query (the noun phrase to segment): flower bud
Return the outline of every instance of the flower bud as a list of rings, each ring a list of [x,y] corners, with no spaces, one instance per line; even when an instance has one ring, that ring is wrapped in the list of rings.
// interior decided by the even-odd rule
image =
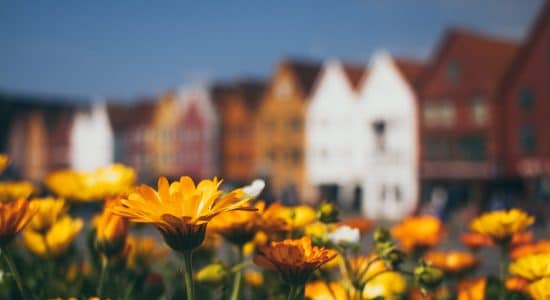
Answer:
[[[327,202],[323,202],[319,207],[317,211],[317,216],[320,221],[324,223],[333,223],[338,221],[339,219],[339,212],[337,208],[331,203]]]
[[[213,263],[208,265],[197,272],[196,276],[196,280],[199,282],[211,284],[216,284],[222,282],[225,278],[227,276],[227,272],[224,266],[220,263]]]
[[[391,235],[389,231],[385,228],[376,228],[373,234],[373,238],[376,243],[385,243],[391,241]]]
[[[427,265],[423,262],[415,268],[413,273],[414,279],[421,289],[425,291],[431,291],[435,290],[444,279],[444,273],[440,269]]]
[[[263,274],[257,271],[251,270],[247,270],[244,275],[245,281],[248,285],[255,287],[259,287],[263,285],[264,281],[264,279]]]

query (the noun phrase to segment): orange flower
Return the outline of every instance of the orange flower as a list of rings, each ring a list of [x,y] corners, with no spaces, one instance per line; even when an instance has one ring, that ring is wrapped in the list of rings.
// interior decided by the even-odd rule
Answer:
[[[223,213],[209,223],[209,230],[220,234],[233,244],[241,245],[253,239],[255,234],[262,226],[262,214],[265,208],[265,203],[262,201],[255,203],[254,207],[258,210],[256,212],[244,211],[234,211]]]
[[[355,229],[359,229],[360,233],[363,234],[367,232],[372,228],[373,224],[369,219],[362,217],[352,217],[341,220],[338,224],[338,225],[343,226],[348,226]]]
[[[131,192],[127,198],[122,200],[120,205],[115,205],[112,209],[114,213],[127,218],[133,222],[153,224],[162,234],[166,242],[172,249],[183,252],[193,250],[199,247],[203,242],[208,222],[213,218],[224,212],[239,210],[256,210],[246,204],[251,198],[245,198],[245,194],[240,188],[225,194],[218,189],[221,182],[215,178],[211,180],[203,180],[196,186],[190,177],[182,176],[179,180],[170,184],[165,177],[160,177],[158,181],[158,192],[146,185],[141,185]]]
[[[515,247],[531,243],[534,237],[533,233],[530,231],[522,231],[524,232],[519,232],[514,234],[512,237],[510,247]]]
[[[25,227],[37,210],[36,204],[32,201],[30,202],[24,199],[21,199],[5,203],[0,201],[0,248],[2,248],[10,242],[15,236],[19,232]]]
[[[506,289],[510,291],[515,291],[524,293],[527,292],[527,286],[529,285],[529,281],[523,278],[517,276],[513,276],[506,279],[505,284]]]
[[[308,237],[302,237],[301,239],[293,240],[288,239],[280,242],[273,242],[268,246],[260,247],[259,254],[254,257],[254,262],[258,265],[273,271],[278,271],[282,277],[287,283],[295,285],[304,285],[311,273],[330,260],[335,257],[337,253],[335,251],[319,247],[312,246],[311,241]]]
[[[483,247],[488,247],[493,245],[493,243],[490,237],[486,235],[474,232],[467,232],[461,234],[460,239],[463,244],[469,248],[473,250],[476,250]]]
[[[470,279],[459,282],[457,286],[458,295],[457,300],[485,300],[486,278],[473,278],[475,279]]]
[[[441,251],[429,251],[425,256],[425,260],[432,265],[440,269],[449,274],[454,274],[461,273],[472,268],[478,264],[478,260],[475,256],[468,252],[452,251],[445,252]]]
[[[438,218],[431,216],[420,216],[418,217],[410,217],[406,219],[399,224],[393,227],[391,231],[393,236],[400,242],[405,251],[410,252],[419,247],[432,247],[438,244],[441,238],[443,232],[443,228],[442,224]]]
[[[310,207],[305,205],[293,206],[284,206],[279,203],[274,203],[266,209],[263,215],[264,223],[264,230],[270,232],[279,232],[283,231],[287,232],[291,232],[295,230],[304,228],[307,225],[313,223],[316,219],[316,212]]]
[[[306,299],[317,300],[346,300],[348,299],[346,291],[339,282],[333,282],[327,283],[318,279],[317,281],[308,282],[305,287],[305,295]]]
[[[118,255],[123,251],[126,244],[126,239],[129,227],[129,223],[127,219],[113,213],[111,209],[116,205],[120,205],[121,199],[118,197],[113,197],[111,198],[107,198],[105,203],[103,212],[96,218],[96,246],[99,251],[109,257]]]
[[[5,170],[9,163],[9,159],[8,159],[7,155],[1,154],[0,155],[0,174]]]
[[[512,260],[516,260],[522,257],[530,254],[549,253],[550,253],[550,240],[541,240],[541,241],[531,244],[524,245],[514,248],[510,253],[510,257]]]

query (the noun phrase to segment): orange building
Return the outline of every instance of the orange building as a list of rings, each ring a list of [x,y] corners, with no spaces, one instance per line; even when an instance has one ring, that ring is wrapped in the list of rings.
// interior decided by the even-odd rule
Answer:
[[[257,171],[268,179],[275,196],[284,202],[297,202],[301,200],[309,200],[309,190],[305,172],[305,162],[304,157],[305,141],[304,122],[307,102],[321,67],[321,63],[309,61],[290,59],[285,59],[280,62],[267,88],[259,108],[256,133],[257,167]]]
[[[264,91],[264,83],[256,80],[248,80],[230,84],[216,86],[213,91],[214,99],[220,121],[220,149],[219,168],[221,177],[230,182],[238,184],[244,184],[251,181],[255,175],[256,157],[256,153],[254,148],[255,142],[255,136],[254,132],[256,123],[258,106]]]
[[[180,133],[178,129],[179,119],[179,107],[175,93],[169,91],[162,94],[157,101],[153,110],[151,129],[153,136],[151,146],[153,166],[153,172],[157,174],[163,174],[163,176],[174,177],[181,175],[179,165],[173,162],[178,156],[183,154],[178,152],[177,143],[174,142]]]

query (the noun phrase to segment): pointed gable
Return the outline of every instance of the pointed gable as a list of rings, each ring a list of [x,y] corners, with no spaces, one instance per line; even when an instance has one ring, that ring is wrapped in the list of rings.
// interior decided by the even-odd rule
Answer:
[[[422,63],[411,59],[403,58],[393,58],[396,66],[403,76],[411,86],[414,86],[416,82],[422,73],[424,67]]]
[[[311,93],[315,84],[317,77],[321,70],[322,64],[316,61],[305,59],[299,59],[293,58],[285,61],[285,62],[293,72],[297,81],[297,82],[307,98]]]
[[[350,63],[344,63],[343,65],[343,69],[354,91],[357,91],[359,87],[361,82],[365,80],[368,75],[368,73],[367,69],[365,65],[354,63],[356,64]]]

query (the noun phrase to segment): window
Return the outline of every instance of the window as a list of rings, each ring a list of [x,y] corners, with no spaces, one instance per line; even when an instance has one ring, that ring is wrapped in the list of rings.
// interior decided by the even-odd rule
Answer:
[[[376,147],[376,151],[383,152],[385,151],[386,145],[386,122],[382,120],[378,120],[373,123],[372,127],[373,129],[376,142],[375,141]]]
[[[289,129],[292,131],[297,131],[301,129],[302,127],[302,119],[299,117],[295,117],[291,119],[290,118],[288,125]]]
[[[266,154],[266,155],[270,161],[274,162],[276,159],[276,151],[273,149],[269,149]]]
[[[396,186],[398,185],[394,186],[395,200],[398,203],[402,202],[402,194],[400,186]]]
[[[452,143],[450,138],[433,136],[425,139],[424,145],[424,149],[425,155],[428,160],[441,160],[450,159],[452,155]]]
[[[276,121],[272,119],[268,120],[267,119],[264,123],[264,126],[266,130],[274,130],[276,127]]]
[[[519,92],[519,102],[520,108],[524,111],[528,112],[533,110],[534,104],[534,94],[530,87],[523,87]]]
[[[384,185],[382,185],[380,192],[380,198],[381,202],[383,202],[387,199],[386,198],[387,191],[385,183]]]
[[[482,136],[466,136],[460,138],[460,142],[461,158],[462,159],[473,161],[477,161],[484,160],[486,156],[486,139]]]
[[[478,96],[473,99],[471,107],[471,113],[472,121],[477,125],[483,125],[486,123],[488,115],[486,102],[482,97]]]
[[[519,142],[522,153],[527,154],[531,154],[535,151],[536,145],[536,136],[534,128],[532,125],[525,125],[521,127],[520,132],[520,140]]]
[[[447,66],[447,79],[450,83],[454,84],[458,83],[458,82],[460,78],[460,66],[457,61],[451,61]]]
[[[424,107],[423,114],[424,121],[427,127],[436,127],[440,126],[447,127],[451,126],[454,122],[455,111],[452,101],[442,100],[440,101],[433,101],[427,102]]]
[[[290,156],[290,161],[294,164],[298,164],[301,162],[302,158],[302,154],[301,150],[297,148],[292,148],[289,154]]]

